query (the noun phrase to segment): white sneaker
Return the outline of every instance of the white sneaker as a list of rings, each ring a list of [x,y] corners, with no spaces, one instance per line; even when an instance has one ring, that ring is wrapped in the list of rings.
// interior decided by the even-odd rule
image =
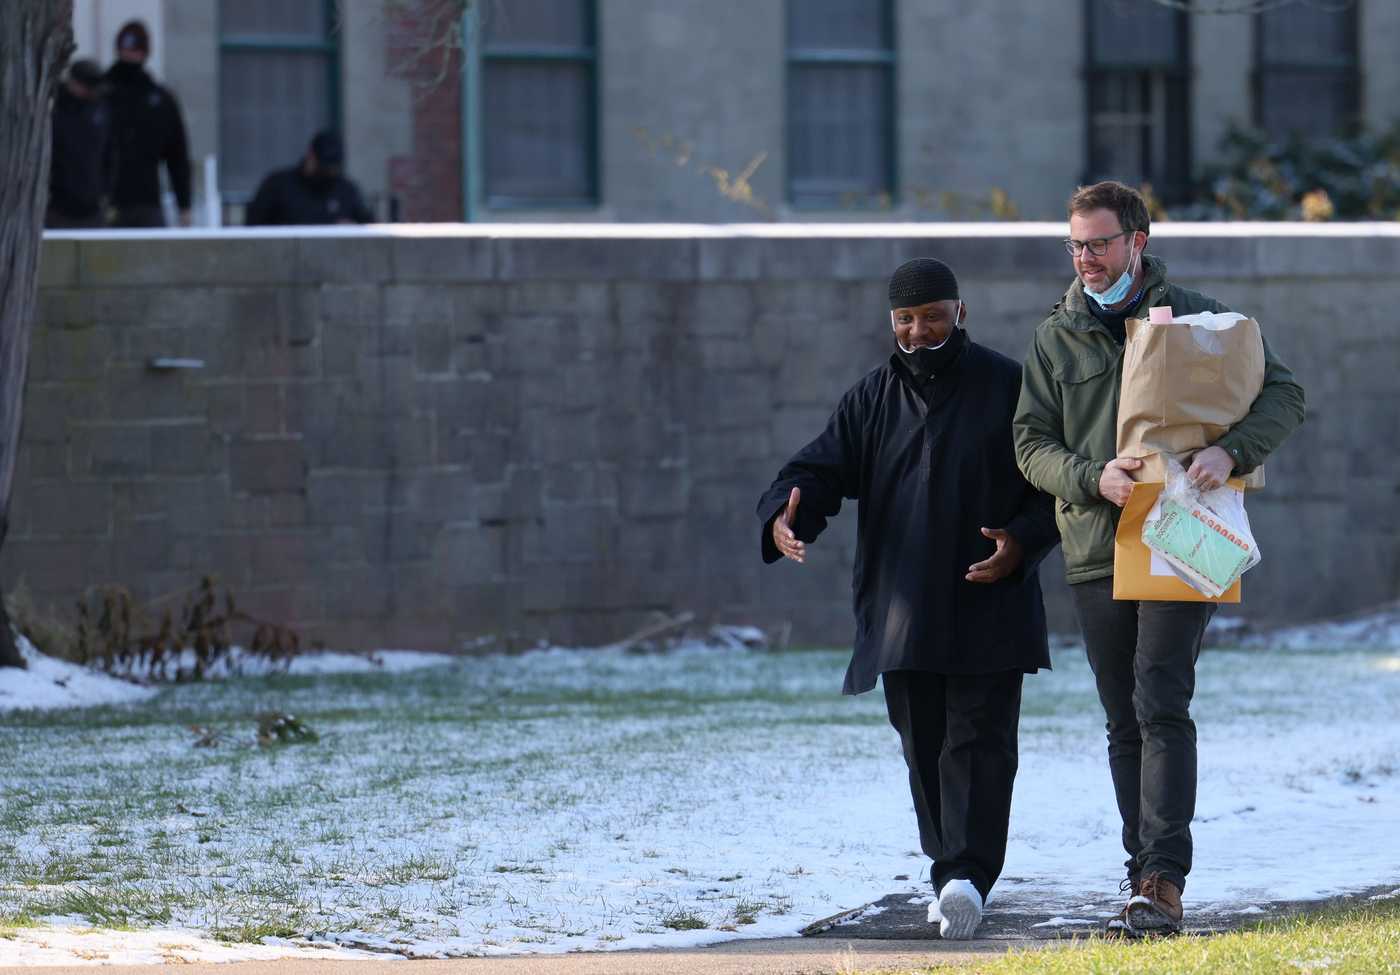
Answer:
[[[943,939],[954,940],[966,940],[971,938],[981,919],[983,907],[983,899],[975,887],[969,880],[958,878],[947,881],[936,905],[940,918],[940,934]]]
[[[939,908],[938,898],[936,896],[928,906],[927,917],[927,921],[930,925],[939,924],[942,920],[942,915]]]

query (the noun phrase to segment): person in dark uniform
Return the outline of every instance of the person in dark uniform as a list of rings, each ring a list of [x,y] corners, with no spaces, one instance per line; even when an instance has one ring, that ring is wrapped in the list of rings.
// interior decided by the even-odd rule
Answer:
[[[971,938],[1004,862],[1018,753],[1017,740],[1023,675],[1051,665],[1037,566],[1058,542],[1051,499],[1028,484],[1016,466],[1011,424],[1020,389],[1020,365],[970,340],[963,327],[967,313],[951,268],[927,257],[900,265],[888,284],[896,349],[887,362],[870,372],[844,394],[825,430],[786,464],[758,504],[763,560],[770,563],[785,557],[799,563],[846,498],[859,501],[859,518],[853,582],[857,635],[843,691],[858,695],[883,682],[889,720],[901,736],[923,851],[933,862],[930,876],[938,896],[928,915],[946,939]]]
[[[103,77],[99,66],[90,59],[74,61],[55,97],[52,118],[52,141],[49,196],[45,221],[45,227],[59,229],[91,229],[105,226],[103,206],[112,184],[114,160],[110,111],[103,98]]]
[[[324,131],[314,136],[304,157],[296,165],[272,172],[263,179],[245,214],[245,225],[300,225],[365,223],[372,222],[373,216],[364,203],[356,185],[343,175],[344,151],[341,139],[334,132]]]
[[[162,162],[166,167],[184,227],[190,225],[191,175],[186,133],[179,106],[174,96],[147,73],[144,66],[150,51],[150,36],[143,23],[133,20],[125,24],[116,36],[117,61],[107,72],[117,154],[116,178],[111,201],[115,210],[114,227],[165,227],[161,201],[159,170]]]

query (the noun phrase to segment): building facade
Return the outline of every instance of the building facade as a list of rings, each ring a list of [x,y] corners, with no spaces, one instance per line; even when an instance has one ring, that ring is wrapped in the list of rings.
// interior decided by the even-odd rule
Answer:
[[[154,34],[153,69],[182,99],[194,156],[218,158],[218,187],[231,222],[263,173],[296,160],[317,128],[338,127],[346,137],[349,170],[382,218],[415,221],[797,221],[1058,218],[1070,187],[1102,176],[1149,184],[1168,203],[1185,198],[1232,124],[1313,136],[1394,125],[1400,103],[1400,3],[1360,0],[1348,6],[1302,0],[1258,14],[1189,14],[1151,0],[983,0],[973,5],[926,0],[195,0],[78,0],[74,16],[80,54],[109,58],[111,38],[125,16],[141,16]]]

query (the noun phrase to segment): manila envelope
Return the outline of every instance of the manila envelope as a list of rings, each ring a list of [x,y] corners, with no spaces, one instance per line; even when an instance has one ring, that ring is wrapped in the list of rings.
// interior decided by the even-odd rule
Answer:
[[[1114,553],[1113,598],[1124,600],[1209,602],[1219,604],[1238,604],[1241,600],[1241,580],[1219,597],[1211,598],[1184,582],[1163,564],[1154,573],[1152,552],[1141,539],[1144,522],[1165,485],[1157,482],[1139,482],[1134,484],[1128,502],[1121,515],[1115,539]],[[1232,477],[1227,483],[1236,490],[1244,491],[1244,480]]]

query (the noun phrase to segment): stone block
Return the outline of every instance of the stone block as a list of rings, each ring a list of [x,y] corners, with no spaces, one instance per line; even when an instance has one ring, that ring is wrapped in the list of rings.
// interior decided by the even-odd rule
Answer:
[[[619,497],[619,479],[616,464],[601,465],[584,461],[572,464],[548,465],[539,473],[543,486],[543,496],[546,503],[559,502],[570,504],[581,503],[602,504],[615,507]]]
[[[7,586],[23,585],[30,589],[38,605],[56,607],[65,617],[72,613],[74,605],[87,586],[109,582],[112,578],[112,543],[104,539],[43,538],[30,540],[16,539],[8,541],[4,548],[2,563]]]
[[[402,563],[424,562],[433,551],[433,539],[438,527],[435,523],[426,522],[401,509],[381,509],[369,513],[361,522],[364,547],[363,556],[371,565],[386,566],[397,566]]]
[[[479,524],[449,524],[438,530],[431,544],[431,563],[456,578],[481,583],[504,579],[507,572],[507,525]]]
[[[106,371],[107,413],[109,419],[117,421],[203,421],[208,411],[208,385],[195,375],[177,371],[157,371],[134,365],[114,366]]]
[[[296,239],[296,276],[298,281],[315,284],[330,283],[361,284],[394,281],[393,239],[365,234],[353,233],[341,236],[307,236]]]
[[[104,424],[100,425],[84,425],[73,430],[71,441],[75,474],[106,478],[133,478],[149,476],[153,473],[152,427],[142,424],[130,424],[118,425]]]
[[[39,261],[39,288],[48,288],[69,287],[77,284],[78,254],[78,242],[74,240],[54,239],[46,235],[41,245]]]
[[[382,508],[388,505],[390,494],[390,481],[384,474],[363,475],[336,471],[312,470],[306,480],[307,517],[310,524],[321,526],[359,526],[370,508]]]
[[[593,238],[542,238],[501,238],[496,241],[498,278],[513,281],[538,279],[557,280],[608,281],[693,280],[697,266],[698,254],[695,240],[684,238],[653,239],[613,237]]]
[[[127,239],[117,237],[83,240],[78,247],[78,281],[83,286],[187,285],[288,284],[295,281],[298,267],[296,238],[272,238],[213,236],[192,238],[181,235],[165,238],[149,236]]]
[[[449,471],[417,472],[398,478],[395,502],[419,520],[427,522],[452,523],[475,520],[478,516],[476,485],[467,470],[458,469]]]
[[[632,465],[619,469],[620,511],[624,518],[682,517],[686,514],[690,500],[690,477],[687,469],[677,466],[656,466]]]
[[[229,466],[231,487],[236,493],[279,493],[306,490],[308,470],[306,446],[300,439],[279,438],[260,440],[238,440],[229,445]]]
[[[476,488],[479,517],[485,524],[522,521],[539,518],[543,512],[543,477],[540,468],[524,467],[512,467],[506,472],[506,479],[499,483],[481,484]]]
[[[323,569],[325,614],[328,619],[346,621],[381,620],[389,616],[392,606],[392,590],[381,568],[345,566]]]
[[[620,524],[616,509],[611,506],[594,504],[556,504],[547,505],[543,518],[520,527],[522,565],[528,566],[546,563],[571,564],[593,564],[613,561],[617,533],[626,527]]]
[[[64,440],[71,425],[103,419],[106,415],[106,397],[104,388],[96,382],[72,383],[41,383],[31,379],[27,386],[23,407],[24,413],[24,442],[58,442]]]
[[[676,309],[677,324],[691,337],[726,337],[746,339],[751,336],[754,323],[759,316],[759,305],[751,285],[717,283],[706,286],[693,286]]]
[[[450,323],[454,321],[456,311],[453,291],[447,288],[421,284],[393,284],[383,287],[384,309],[383,324],[397,328],[428,323]]]
[[[699,430],[752,429],[766,424],[773,408],[773,386],[762,372],[750,371],[706,372],[699,377],[699,390],[695,405],[695,428]]]
[[[434,451],[431,424],[413,416],[352,414],[340,416],[334,437],[308,442],[307,447],[311,462],[316,468],[328,467],[365,470],[424,467],[432,463]]]
[[[496,277],[495,241],[487,237],[447,236],[427,238],[417,237],[394,236],[390,249],[394,280],[402,282],[452,283],[466,281],[486,281]]]
[[[114,353],[111,331],[98,327],[82,328],[37,328],[32,335],[29,353],[29,376],[36,381],[72,382],[100,379],[110,364]]]
[[[223,472],[225,460],[224,445],[203,422],[171,424],[157,424],[150,427],[151,473],[158,475],[180,476],[217,474]]]
[[[384,296],[382,286],[374,284],[351,283],[347,284],[325,284],[317,290],[319,317],[326,327],[324,333],[328,340],[334,340],[338,335],[340,329],[352,326],[374,326],[380,324],[384,317]]]
[[[38,296],[38,312],[34,327],[36,331],[42,328],[88,328],[100,325],[93,293],[79,289],[61,288],[49,289],[41,287]]]
[[[61,536],[67,538],[78,536],[110,536],[112,525],[113,488],[108,484],[87,482],[33,482],[29,504],[32,531],[37,536]]]

